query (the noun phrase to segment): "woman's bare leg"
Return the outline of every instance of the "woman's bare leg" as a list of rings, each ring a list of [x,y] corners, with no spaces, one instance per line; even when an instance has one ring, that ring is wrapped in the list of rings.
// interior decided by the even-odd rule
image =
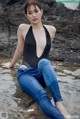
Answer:
[[[65,119],[71,119],[71,116],[67,111],[64,106],[62,101],[60,101],[56,103],[56,106],[63,115],[64,115]]]

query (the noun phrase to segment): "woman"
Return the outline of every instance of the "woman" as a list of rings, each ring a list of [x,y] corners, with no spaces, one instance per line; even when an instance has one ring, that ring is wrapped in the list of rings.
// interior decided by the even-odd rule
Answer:
[[[58,82],[56,76],[52,67],[49,60],[48,61],[48,56],[50,49],[51,45],[51,41],[52,43],[56,32],[56,28],[54,26],[48,25],[43,25],[41,19],[43,14],[43,10],[40,5],[38,1],[34,0],[28,0],[25,6],[25,17],[29,20],[30,24],[23,24],[19,25],[18,32],[17,31],[18,39],[18,43],[17,48],[14,54],[13,58],[10,62],[2,64],[2,66],[8,68],[13,67],[19,58],[23,55],[23,60],[22,65],[18,70],[18,81],[21,88],[27,93],[33,97],[38,104],[42,111],[52,119],[62,119],[67,118],[65,119],[70,119],[70,117],[68,113],[65,109],[62,102],[62,98],[60,92]],[[49,89],[53,97],[55,103],[55,107],[54,104],[53,106],[45,90],[44,86],[47,86]]]

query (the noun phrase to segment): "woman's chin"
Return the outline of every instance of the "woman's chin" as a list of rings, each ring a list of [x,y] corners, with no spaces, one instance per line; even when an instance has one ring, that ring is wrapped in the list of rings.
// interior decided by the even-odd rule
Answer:
[[[38,24],[39,22],[40,21],[36,20],[31,23],[33,24]]]

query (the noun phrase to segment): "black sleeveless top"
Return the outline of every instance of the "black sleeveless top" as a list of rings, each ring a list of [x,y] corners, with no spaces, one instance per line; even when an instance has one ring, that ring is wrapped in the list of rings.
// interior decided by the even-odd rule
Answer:
[[[48,58],[49,53],[51,45],[51,40],[50,35],[48,31],[45,27],[46,26],[43,26],[45,30],[46,36],[46,45],[42,54],[40,57],[37,57],[36,50],[36,42],[33,34],[32,27],[31,25],[30,27],[25,38],[24,46],[23,55],[23,63],[21,64],[25,64],[26,66],[26,64],[30,66],[31,67],[37,68],[39,60],[43,58]]]

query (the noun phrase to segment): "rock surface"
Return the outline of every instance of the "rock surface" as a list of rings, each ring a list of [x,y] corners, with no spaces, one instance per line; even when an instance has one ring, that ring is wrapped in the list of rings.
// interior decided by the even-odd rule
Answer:
[[[44,9],[44,16],[42,20],[43,20],[43,23],[48,24],[54,25],[55,26],[57,30],[54,42],[52,45],[51,51],[50,54],[50,58],[56,60],[60,61],[64,61],[66,63],[75,64],[80,65],[80,9],[79,7],[77,12],[77,10],[70,10],[66,8],[65,7],[63,4],[57,3],[53,1],[55,0],[40,0],[41,3]],[[17,29],[19,24],[24,23],[28,23],[24,16],[24,10],[23,12],[25,2],[26,0],[6,0],[0,0],[0,54],[1,54],[9,56],[13,55],[14,52],[17,44]]]
[[[12,69],[5,69],[0,67],[0,115],[2,116],[1,119],[5,118],[6,115],[6,119],[50,119],[46,116],[45,116],[39,108],[38,106],[30,96],[22,91],[18,84],[17,79],[17,73],[16,68],[11,70]],[[52,64],[55,70],[59,84],[61,92],[63,98],[63,102],[66,108],[71,115],[72,113],[72,119],[79,119],[80,115],[80,72],[80,68],[78,67],[73,67],[67,66],[69,67],[64,66],[64,64],[59,62],[52,62]],[[54,105],[54,102],[51,95],[50,94],[48,90],[47,91],[48,93],[51,101]],[[0,59],[0,63],[4,61],[5,61],[5,58],[1,58],[3,59]],[[6,61],[11,60],[6,58]]]

